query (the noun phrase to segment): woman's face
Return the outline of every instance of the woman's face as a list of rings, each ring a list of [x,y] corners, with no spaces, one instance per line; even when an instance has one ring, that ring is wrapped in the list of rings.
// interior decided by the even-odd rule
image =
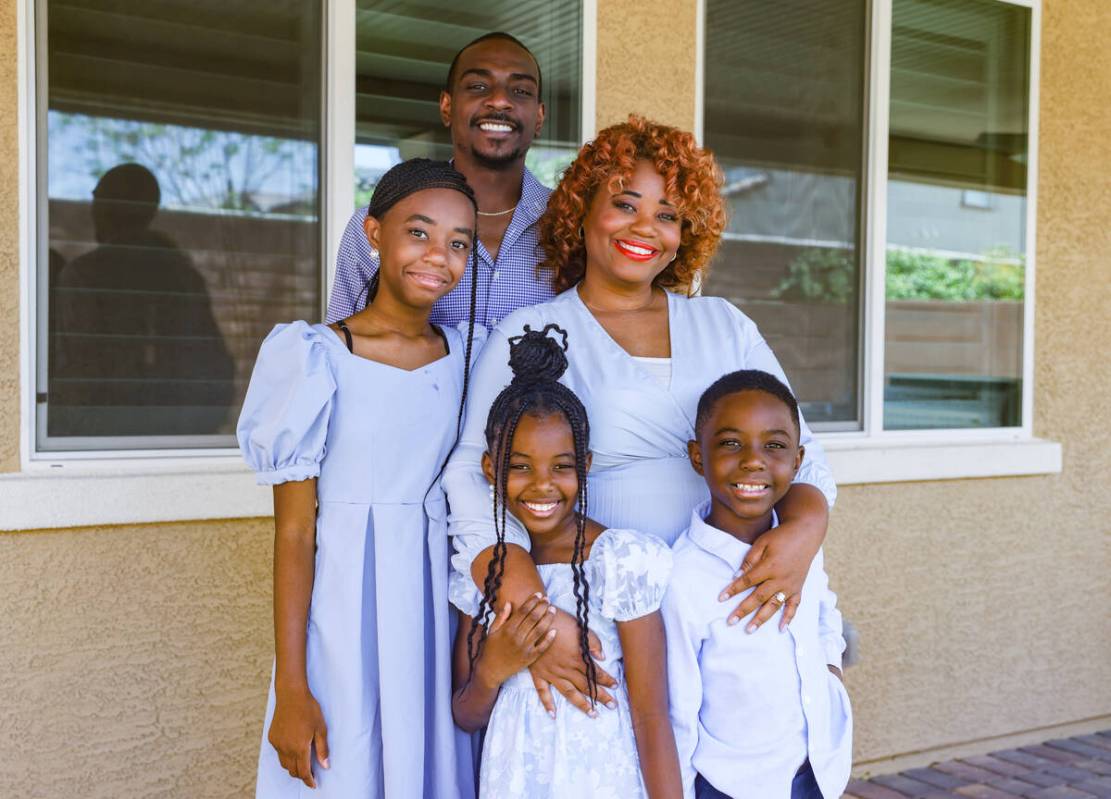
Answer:
[[[474,240],[474,206],[463,194],[452,189],[427,189],[411,194],[389,209],[381,221],[368,216],[364,225],[369,242],[379,253],[381,266],[379,291],[386,289],[400,301],[414,307],[430,306],[456,286],[466,268]]]
[[[583,228],[587,257],[587,274],[611,283],[629,286],[649,284],[669,265],[676,255],[680,243],[681,221],[673,201],[667,197],[664,180],[649,160],[639,160],[633,172],[614,194],[607,185],[600,187],[588,206]]]

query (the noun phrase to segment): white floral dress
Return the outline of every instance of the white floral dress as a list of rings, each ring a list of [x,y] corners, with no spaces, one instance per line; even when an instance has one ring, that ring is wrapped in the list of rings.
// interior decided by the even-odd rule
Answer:
[[[488,724],[481,758],[480,799],[634,799],[645,796],[624,678],[623,659],[616,623],[643,617],[659,609],[672,568],[671,552],[660,538],[631,530],[607,529],[594,542],[584,570],[589,586],[589,627],[600,639],[606,659],[601,664],[620,684],[611,690],[618,707],[612,711],[599,704],[597,719],[586,716],[553,690],[557,718],[551,719],[540,702],[527,668],[503,683]],[[551,603],[574,616],[576,604],[571,564],[542,564],[537,567]],[[463,612],[474,615],[476,595],[473,584],[455,572],[451,581],[451,599]]]

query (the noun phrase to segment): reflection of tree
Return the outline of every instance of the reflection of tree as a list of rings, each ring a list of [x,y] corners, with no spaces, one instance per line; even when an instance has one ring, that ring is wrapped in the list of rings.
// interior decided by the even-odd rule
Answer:
[[[316,172],[312,163],[303,168],[297,162],[313,155],[313,146],[294,140],[236,132],[51,112],[51,135],[78,142],[88,174],[96,180],[113,165],[125,162],[142,163],[157,174],[163,190],[164,204],[181,208],[213,208],[247,211],[267,210],[261,193],[269,183],[283,174],[311,175]],[[280,183],[280,200],[286,203],[314,190],[310,181],[292,187],[286,179]],[[75,128],[79,131],[74,135],[67,133]]]

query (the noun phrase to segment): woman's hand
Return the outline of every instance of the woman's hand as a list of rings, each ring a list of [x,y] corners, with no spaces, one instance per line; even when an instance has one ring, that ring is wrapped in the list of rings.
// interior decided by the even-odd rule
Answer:
[[[756,610],[756,614],[746,627],[746,632],[753,632],[783,607],[780,631],[784,630],[793,618],[801,599],[801,591],[813,560],[824,541],[828,519],[828,506],[822,493],[812,485],[795,483],[777,508],[781,525],[766,532],[756,539],[741,565],[740,571],[719,596],[719,601],[724,601],[749,588],[756,588],[728,617],[727,624],[735,624]],[[782,604],[777,596],[781,591],[786,600]]]
[[[556,712],[550,688],[554,686],[570,703],[589,716],[594,717],[598,714],[590,702],[586,668],[582,658],[577,620],[568,614],[558,610],[553,619],[553,628],[561,631],[551,644],[529,668],[540,700],[550,716],[555,718]],[[618,684],[604,669],[596,666],[597,690],[597,701],[611,709],[616,708],[616,703],[604,687],[614,687]],[[589,636],[590,653],[597,660],[604,660],[604,655],[597,637],[590,631]]]
[[[556,610],[541,593],[536,593],[517,609],[513,611],[510,602],[505,603],[502,611],[492,624],[484,642],[479,662],[476,666],[484,672],[484,678],[492,684],[500,685],[515,674],[533,664],[551,645],[557,634],[552,624]]]
[[[315,746],[317,760],[324,769],[329,768],[326,724],[318,703],[308,690],[303,689],[277,697],[274,716],[268,733],[268,740],[277,752],[281,766],[288,771],[292,778],[299,779],[309,788],[317,788],[311,767],[312,751]]]

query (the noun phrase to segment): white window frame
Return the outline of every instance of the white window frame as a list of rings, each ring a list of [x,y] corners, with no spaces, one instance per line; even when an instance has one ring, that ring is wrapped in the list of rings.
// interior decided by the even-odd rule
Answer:
[[[44,129],[45,110],[38,108],[36,59],[45,47],[45,30],[35,26],[35,0],[17,0],[17,90],[19,158],[20,472],[0,475],[0,531],[270,516],[272,509],[270,488],[257,486],[236,448],[42,452],[36,450],[37,326],[41,322],[36,292],[43,290],[38,281],[36,255],[42,249],[38,221],[46,208],[46,194],[38,188],[40,158],[45,157],[44,141],[37,136]],[[354,204],[353,168],[355,137],[355,0],[325,0],[325,49],[321,181],[325,269],[322,276],[325,303],[330,293],[339,244]],[[581,0],[581,137],[584,142],[593,137],[596,123],[596,62],[597,0]]]
[[[1034,367],[1035,250],[1038,170],[1038,123],[1042,0],[992,0],[1031,9],[1030,63],[1026,211],[1021,416],[1021,426],[980,429],[883,430],[884,409],[888,156],[892,14],[893,0],[870,0],[867,62],[865,184],[863,326],[861,361],[862,422],[860,431],[818,432],[839,485],[1057,473],[1061,471],[1061,444],[1036,438],[1033,431]],[[696,53],[696,135],[701,141],[704,132],[705,0],[698,0]]]

